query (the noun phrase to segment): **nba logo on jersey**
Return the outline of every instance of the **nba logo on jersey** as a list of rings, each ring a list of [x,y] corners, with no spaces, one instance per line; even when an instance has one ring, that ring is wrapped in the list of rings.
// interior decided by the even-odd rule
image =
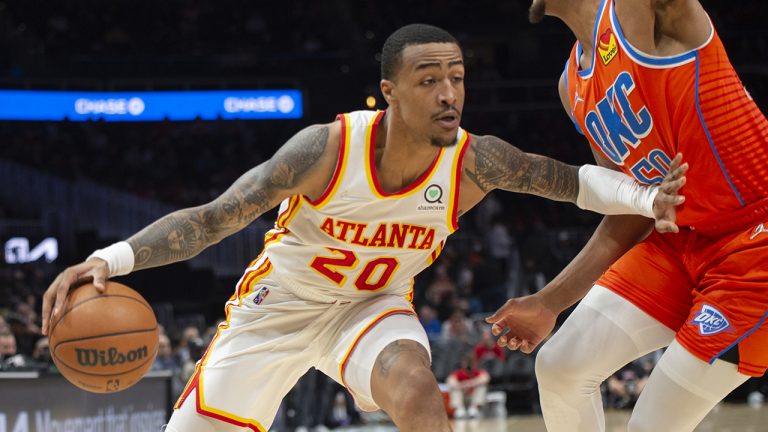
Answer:
[[[598,49],[600,57],[606,66],[615,57],[618,52],[618,48],[616,39],[612,30],[609,28],[600,36],[598,44]]]
[[[269,293],[269,288],[265,286],[262,286],[254,298],[254,302],[256,305],[260,305]]]
[[[715,335],[729,328],[730,324],[727,318],[718,310],[710,305],[704,304],[700,312],[697,312],[695,318],[689,324],[698,325],[700,334],[704,336]]]

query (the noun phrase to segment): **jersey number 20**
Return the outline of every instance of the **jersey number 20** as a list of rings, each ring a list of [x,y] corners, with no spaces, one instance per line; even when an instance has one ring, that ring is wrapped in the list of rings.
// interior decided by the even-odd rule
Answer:
[[[347,274],[356,273],[357,277],[354,282],[354,286],[359,290],[366,291],[375,291],[385,286],[391,279],[394,273],[399,266],[399,261],[393,257],[379,257],[367,262],[364,266],[358,266],[359,259],[353,251],[327,247],[327,249],[335,255],[331,256],[316,256],[309,265],[315,270],[339,286],[343,286],[347,278]],[[362,271],[358,271],[362,267]]]

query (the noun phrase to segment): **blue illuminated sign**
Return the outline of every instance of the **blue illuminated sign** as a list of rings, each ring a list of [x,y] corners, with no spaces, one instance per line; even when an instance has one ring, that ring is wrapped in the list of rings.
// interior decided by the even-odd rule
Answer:
[[[146,92],[86,92],[52,91],[0,90],[0,120],[60,120],[83,121],[95,120],[116,121],[138,121],[191,120],[198,118],[205,120],[225,119],[297,119],[303,117],[302,94],[297,90],[243,90],[221,91],[168,91]]]

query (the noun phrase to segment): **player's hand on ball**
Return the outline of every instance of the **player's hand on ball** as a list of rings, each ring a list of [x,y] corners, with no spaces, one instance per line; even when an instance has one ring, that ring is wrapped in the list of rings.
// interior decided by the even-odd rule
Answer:
[[[658,232],[662,233],[666,233],[670,232],[675,233],[679,232],[679,228],[676,223],[676,207],[684,203],[685,197],[679,194],[680,189],[685,185],[686,181],[685,173],[688,169],[688,163],[681,164],[682,158],[682,154],[678,153],[670,164],[670,169],[659,186],[659,190],[653,202],[653,209],[655,220],[655,227]]]
[[[92,281],[99,292],[104,292],[105,287],[105,283],[109,273],[108,265],[105,261],[97,258],[93,258],[87,261],[68,268],[58,275],[46,291],[43,297],[42,316],[42,331],[44,335],[48,335],[51,323],[56,321],[60,316],[68,293],[71,287],[82,283]]]
[[[492,334],[498,337],[497,344],[502,347],[506,347],[512,350],[519,349],[525,353],[530,353],[551,333],[555,326],[557,314],[551,310],[541,301],[540,297],[535,294],[523,297],[510,299],[496,312],[485,320],[492,325]]]

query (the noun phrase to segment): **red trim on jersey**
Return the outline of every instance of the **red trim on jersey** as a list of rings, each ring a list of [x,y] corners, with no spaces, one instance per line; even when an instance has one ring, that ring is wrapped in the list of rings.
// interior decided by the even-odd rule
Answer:
[[[179,398],[174,406],[174,409],[179,409],[188,396],[190,395],[192,391],[198,388],[198,382],[200,369],[198,364],[195,369],[195,372],[187,384],[182,394]]]
[[[456,231],[458,228],[458,218],[459,196],[463,164],[465,153],[469,146],[468,144],[469,140],[469,133],[465,131],[465,138],[461,144],[462,148],[459,151],[457,168],[454,174],[455,178],[454,182],[455,184],[453,202],[454,204],[451,210],[451,227],[452,231]]]
[[[375,155],[375,151],[376,135],[379,124],[386,111],[382,111],[377,114],[371,127],[370,143],[368,143],[369,159],[369,167],[373,183],[377,193],[385,197],[392,197],[405,194],[415,189],[423,184],[433,173],[443,153],[444,148],[440,147],[439,151],[426,171],[416,180],[411,184],[403,189],[395,192],[389,193],[385,192],[380,185],[376,170]]]
[[[338,180],[340,178],[344,160],[345,153],[345,149],[348,144],[346,142],[346,131],[348,126],[346,123],[346,116],[340,113],[337,117],[341,123],[340,139],[339,152],[336,166],[332,178],[323,193],[318,199],[313,201],[308,199],[307,200],[311,205],[316,206],[323,202],[328,196],[334,188],[335,184]]]
[[[227,417],[223,415],[208,411],[201,407],[200,402],[200,395],[196,399],[196,409],[199,414],[225,422],[231,424],[235,425],[239,427],[247,428],[255,432],[265,432],[264,430],[253,424],[243,422]]]

